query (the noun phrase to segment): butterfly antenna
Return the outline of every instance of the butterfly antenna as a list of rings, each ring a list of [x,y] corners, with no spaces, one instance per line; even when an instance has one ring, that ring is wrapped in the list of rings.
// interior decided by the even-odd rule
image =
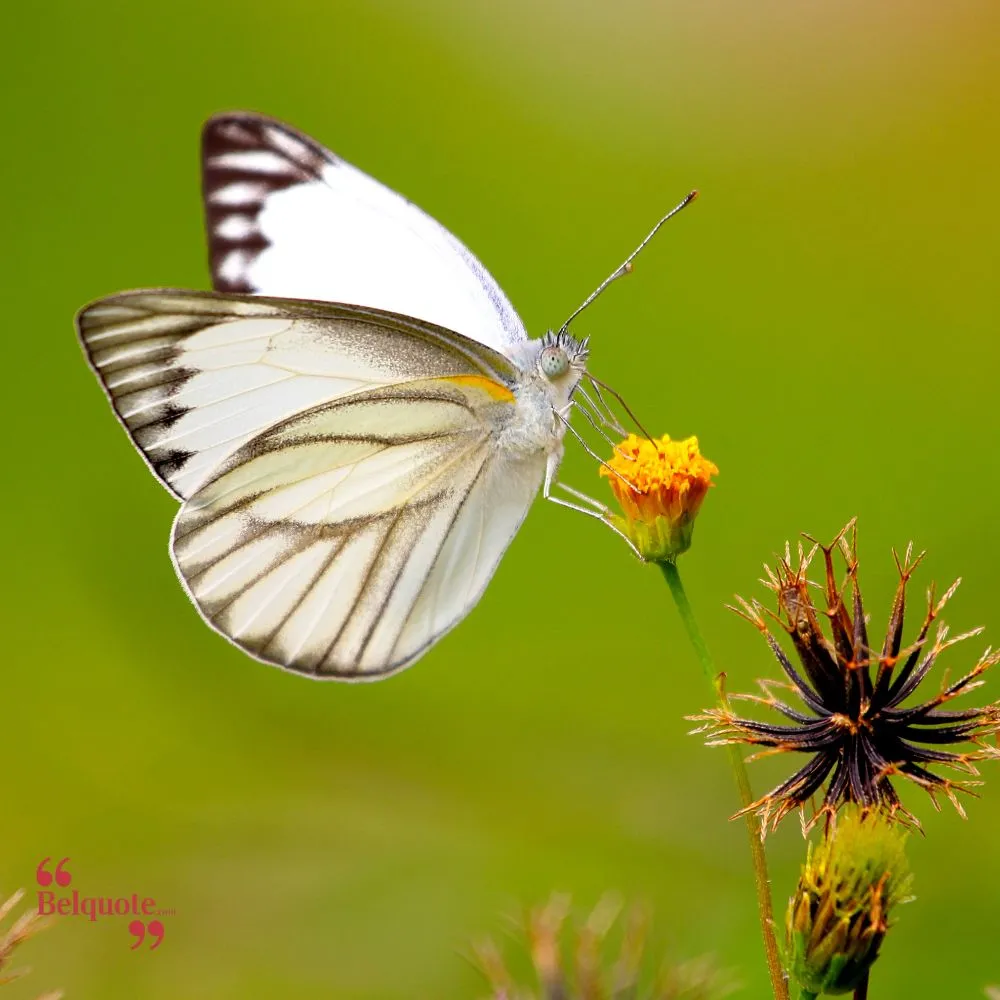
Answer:
[[[582,303],[560,327],[559,333],[566,333],[570,323],[592,303],[611,283],[632,271],[632,262],[651,240],[665,223],[689,204],[698,196],[698,190],[693,190],[676,206],[660,219],[649,233],[619,267],[601,283],[595,291]]]

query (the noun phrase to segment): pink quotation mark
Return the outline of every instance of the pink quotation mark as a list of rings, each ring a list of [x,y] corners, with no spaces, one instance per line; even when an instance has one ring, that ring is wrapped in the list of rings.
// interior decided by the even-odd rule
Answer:
[[[136,950],[144,942],[147,932],[155,939],[148,950],[155,950],[163,940],[164,934],[164,924],[159,920],[152,920],[146,925],[142,920],[134,920],[129,924],[128,931],[137,939],[129,950]]]
[[[70,860],[67,856],[58,862],[53,872],[48,871],[46,867],[50,861],[51,857],[46,857],[38,865],[36,871],[36,878],[37,884],[44,887],[51,885],[54,880],[58,886],[65,888],[71,884],[72,878],[70,873],[64,867]]]

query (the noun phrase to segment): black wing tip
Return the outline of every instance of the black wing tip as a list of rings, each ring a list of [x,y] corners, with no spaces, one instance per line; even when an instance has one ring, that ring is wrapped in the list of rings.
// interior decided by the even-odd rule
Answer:
[[[286,123],[278,119],[257,112],[242,110],[216,112],[203,122],[201,133],[203,157],[233,147],[233,133],[241,129],[248,134],[263,135],[264,127],[273,127],[285,131],[295,131]]]
[[[322,180],[324,168],[338,162],[332,153],[307,135],[277,119],[254,112],[237,111],[216,113],[204,123],[202,131],[202,186],[212,286],[220,292],[249,294],[258,291],[250,276],[251,264],[271,245],[257,221],[269,197],[295,185]],[[245,185],[238,202],[216,200],[216,193],[227,186]],[[253,157],[265,153],[272,167],[262,169]],[[240,221],[235,234],[226,232],[225,225],[230,218]]]
[[[264,146],[265,127],[274,127],[284,130],[289,127],[283,123],[254,112],[238,111],[236,112],[220,112],[209,117],[203,124],[201,132],[201,143],[203,164],[207,164],[209,158],[237,149],[249,149],[260,148]]]
[[[242,125],[258,127],[264,125],[269,125],[281,128],[295,130],[285,122],[272,116],[259,112],[243,109],[215,112],[205,120],[202,127],[203,134],[228,125]]]
[[[219,112],[209,117],[202,125],[202,154],[204,163],[211,156],[239,150],[266,149],[276,152],[300,166],[309,166],[318,170],[324,163],[338,163],[337,157],[308,134],[278,118],[253,111],[237,110]],[[290,156],[286,149],[278,150],[268,134],[269,130],[279,132],[304,148],[297,156]]]

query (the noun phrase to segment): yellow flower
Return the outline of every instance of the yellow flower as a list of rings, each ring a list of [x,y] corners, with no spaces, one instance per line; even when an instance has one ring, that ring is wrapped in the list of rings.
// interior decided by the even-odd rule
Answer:
[[[651,440],[630,434],[616,449],[612,457],[598,472],[607,478],[625,516],[612,515],[610,519],[635,545],[644,560],[657,562],[672,561],[690,547],[694,520],[718,470],[716,465],[701,455],[696,436],[674,442],[667,436]]]

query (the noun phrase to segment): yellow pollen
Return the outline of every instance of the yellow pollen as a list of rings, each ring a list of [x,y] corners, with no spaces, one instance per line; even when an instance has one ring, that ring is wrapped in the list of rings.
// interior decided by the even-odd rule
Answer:
[[[633,520],[650,522],[659,516],[674,522],[693,519],[712,484],[711,479],[719,471],[716,465],[701,455],[696,436],[675,442],[667,436],[651,441],[633,434],[620,444],[606,467],[601,467],[600,474],[606,477],[626,516]]]

